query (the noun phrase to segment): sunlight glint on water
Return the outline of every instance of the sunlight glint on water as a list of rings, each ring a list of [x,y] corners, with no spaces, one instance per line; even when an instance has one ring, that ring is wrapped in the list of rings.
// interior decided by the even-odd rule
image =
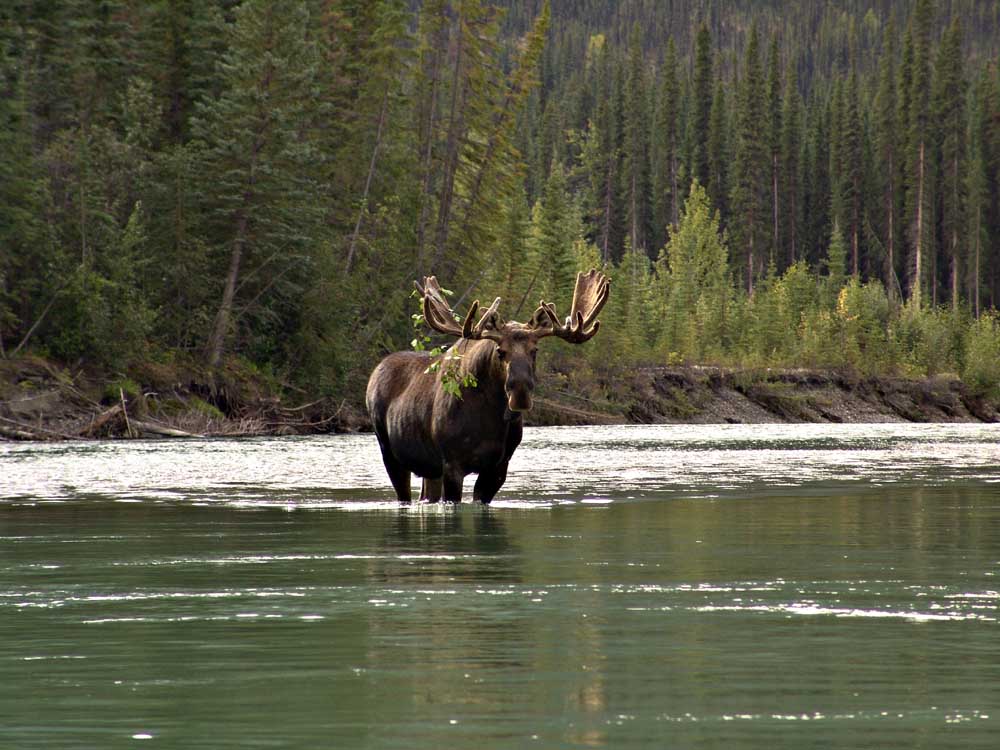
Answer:
[[[975,425],[561,427],[529,430],[511,466],[510,479],[493,506],[396,505],[370,435],[311,438],[0,446],[0,746],[21,748],[150,746],[180,748],[309,747],[433,748],[610,747],[995,747],[1000,711],[1000,442],[995,427]]]

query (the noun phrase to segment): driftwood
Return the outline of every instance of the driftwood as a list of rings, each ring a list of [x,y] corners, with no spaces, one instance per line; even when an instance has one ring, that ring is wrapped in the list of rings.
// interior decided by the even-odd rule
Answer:
[[[202,435],[168,427],[156,423],[137,420],[133,418],[130,424],[140,433],[145,433],[167,437],[196,438],[204,437]]]
[[[65,439],[75,440],[80,439],[80,435],[73,435],[49,429],[26,424],[4,417],[0,417],[0,421],[15,426],[12,428],[4,428],[0,434],[20,440],[36,440],[45,439],[44,435]],[[14,437],[15,434],[19,436]]]
[[[40,439],[38,435],[20,430],[10,428],[0,425],[0,436],[11,440],[26,441],[32,441]]]

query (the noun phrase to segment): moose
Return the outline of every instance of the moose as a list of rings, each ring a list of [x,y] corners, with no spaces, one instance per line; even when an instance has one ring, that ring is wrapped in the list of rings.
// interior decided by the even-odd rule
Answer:
[[[574,344],[585,343],[597,333],[600,325],[597,317],[609,297],[610,279],[595,270],[578,274],[569,316],[561,323],[553,304],[542,301],[528,322],[504,321],[499,314],[499,296],[474,324],[480,301],[474,301],[462,324],[452,311],[435,276],[425,277],[423,284],[416,282],[426,323],[436,331],[460,339],[437,359],[427,352],[409,351],[389,354],[374,369],[367,385],[366,402],[387,472],[400,503],[411,502],[411,473],[422,478],[421,501],[460,503],[465,475],[478,474],[472,500],[488,504],[505,482],[509,460],[522,440],[522,415],[531,409],[536,377],[537,342],[552,335]],[[460,375],[473,374],[476,384],[457,397],[442,384],[445,377],[455,377],[455,368]],[[452,364],[452,368],[432,366],[441,360]]]

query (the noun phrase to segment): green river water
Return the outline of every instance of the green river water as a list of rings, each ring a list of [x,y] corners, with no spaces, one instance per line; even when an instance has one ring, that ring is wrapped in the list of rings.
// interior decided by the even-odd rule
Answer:
[[[38,444],[0,444],[0,748],[573,748],[1000,748],[1000,431],[991,425],[889,425],[530,428],[511,465],[509,481],[492,506],[396,505],[371,435],[276,439]]]

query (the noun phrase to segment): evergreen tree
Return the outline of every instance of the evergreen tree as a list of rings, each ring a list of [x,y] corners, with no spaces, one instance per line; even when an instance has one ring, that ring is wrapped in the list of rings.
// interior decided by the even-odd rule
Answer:
[[[802,184],[801,163],[802,141],[802,100],[799,91],[794,67],[790,63],[786,76],[786,83],[782,105],[780,149],[781,178],[781,191],[785,208],[782,212],[783,220],[783,228],[780,235],[789,267],[799,259],[802,230]]]
[[[288,294],[296,292],[295,280],[306,278],[310,238],[316,236],[322,219],[322,188],[317,179],[315,142],[308,127],[307,106],[316,95],[317,49],[309,39],[310,16],[300,3],[251,0],[238,8],[229,48],[220,66],[226,90],[219,99],[202,103],[193,130],[205,145],[204,186],[215,242],[228,261],[223,287],[206,350],[208,364],[213,368],[219,366],[236,319],[234,313],[237,291],[256,289],[256,298],[290,287]],[[258,266],[248,274],[247,267]]]
[[[933,246],[931,234],[931,155],[928,145],[930,135],[931,31],[933,20],[933,7],[930,0],[917,0],[911,21],[913,62],[910,70],[909,95],[906,104],[908,117],[906,203],[905,213],[908,230],[909,257],[908,270],[910,299],[918,310],[922,304],[927,272],[927,260],[931,254]],[[907,69],[904,47],[904,74]]]
[[[622,179],[624,202],[631,246],[637,251],[647,251],[648,221],[649,213],[647,203],[649,194],[648,181],[648,138],[645,127],[648,120],[646,103],[645,80],[641,29],[636,25],[632,31],[629,42],[628,72],[625,84],[623,121],[624,125],[623,139],[624,151]]]
[[[724,345],[729,292],[728,254],[725,239],[720,230],[718,212],[713,212],[704,189],[694,180],[684,207],[682,217],[657,263],[658,274],[666,280],[667,297],[663,302],[663,346],[667,352],[673,352],[690,359],[718,355]]]
[[[747,47],[736,115],[736,138],[730,203],[733,217],[729,225],[734,245],[744,255],[744,270],[748,293],[752,293],[755,281],[762,273],[769,243],[768,230],[771,219],[769,208],[770,178],[769,140],[760,134],[760,123],[766,122],[764,88],[760,59],[757,29],[755,24],[751,29],[750,40]]]
[[[672,39],[669,39],[662,70],[654,127],[651,138],[653,153],[654,228],[653,239],[654,246],[661,246],[665,241],[668,226],[675,225],[679,217],[678,174],[678,119],[679,93],[676,52]]]
[[[939,208],[937,212],[941,235],[941,247],[948,259],[951,303],[954,309],[958,308],[961,294],[962,256],[965,245],[965,172],[967,119],[965,108],[965,84],[961,58],[962,33],[957,17],[942,39],[936,64],[933,94],[934,122],[939,133],[937,156],[940,165]]]
[[[885,259],[882,271],[885,287],[891,296],[901,294],[896,267],[900,219],[902,176],[900,161],[900,136],[897,117],[898,107],[896,91],[897,81],[895,59],[895,19],[891,16],[884,33],[883,53],[880,59],[879,81],[875,104],[876,156],[883,169],[875,171],[879,177],[880,239],[885,252]]]
[[[728,215],[728,208],[729,150],[727,136],[729,129],[728,108],[724,84],[721,79],[717,81],[712,103],[708,140],[709,166],[709,178],[706,187],[708,196],[712,206],[720,211],[723,216]]]
[[[769,201],[772,215],[770,261],[772,263],[779,262],[778,249],[781,237],[779,216],[782,209],[779,190],[781,175],[780,151],[782,126],[781,121],[781,94],[780,57],[777,36],[772,38],[768,59],[767,102],[767,132],[770,161],[770,176],[771,188]]]
[[[707,26],[702,24],[698,32],[696,41],[692,98],[692,113],[689,123],[692,136],[690,151],[690,175],[706,186],[709,182],[708,144],[707,143],[713,93],[713,57],[711,36]]]

